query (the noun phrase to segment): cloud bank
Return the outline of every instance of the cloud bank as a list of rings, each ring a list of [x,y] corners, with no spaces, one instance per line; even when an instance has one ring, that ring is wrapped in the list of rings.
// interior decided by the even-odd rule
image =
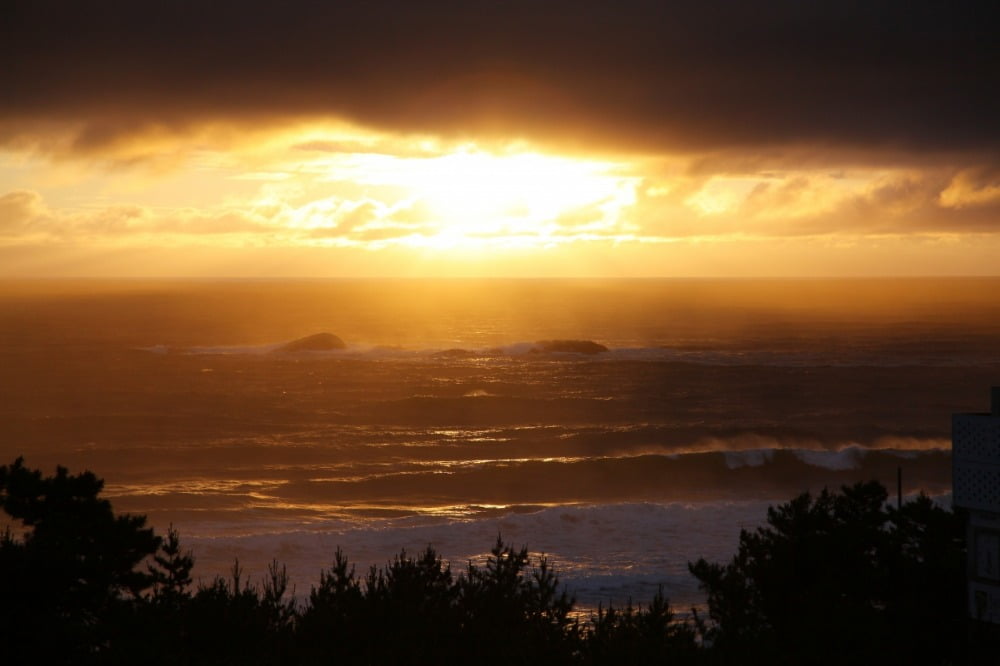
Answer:
[[[108,152],[136,138],[185,132],[209,123],[255,126],[305,117],[335,117],[384,131],[480,139],[521,137],[543,144],[627,152],[783,150],[816,145],[843,162],[882,152],[899,161],[917,160],[922,153],[965,155],[964,163],[992,162],[1000,145],[1000,88],[996,84],[998,51],[991,2],[848,2],[773,0],[751,2],[630,0],[610,4],[599,0],[386,2],[189,2],[8,0],[0,11],[0,144],[80,154]]]

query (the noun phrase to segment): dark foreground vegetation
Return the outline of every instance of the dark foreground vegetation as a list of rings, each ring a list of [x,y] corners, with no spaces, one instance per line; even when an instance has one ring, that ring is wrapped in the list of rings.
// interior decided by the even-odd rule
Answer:
[[[391,563],[358,576],[340,550],[306,599],[294,602],[284,568],[274,561],[261,583],[250,582],[236,562],[229,577],[192,589],[193,556],[182,548],[175,530],[158,537],[141,516],[115,516],[109,502],[99,498],[103,482],[90,472],[71,476],[64,467],[48,478],[18,461],[0,468],[0,504],[14,527],[0,537],[0,662],[7,664],[920,664],[990,663],[995,639],[964,620],[964,531],[962,518],[920,497],[897,509],[887,504],[886,489],[874,482],[843,488],[840,493],[804,494],[768,512],[767,527],[741,533],[739,551],[729,564],[694,563],[689,566],[708,595],[708,616],[677,617],[661,594],[645,606],[602,609],[582,621],[547,563],[498,540],[486,564],[455,572],[429,548],[414,557],[402,552]]]

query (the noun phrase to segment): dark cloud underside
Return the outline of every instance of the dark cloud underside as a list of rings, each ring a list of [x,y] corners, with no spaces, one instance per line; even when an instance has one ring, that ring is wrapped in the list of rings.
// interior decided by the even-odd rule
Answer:
[[[0,130],[8,139],[33,123],[79,121],[78,149],[87,150],[153,124],[179,127],[205,121],[253,121],[329,114],[390,130],[442,133],[449,136],[512,136],[631,149],[714,149],[811,144],[924,151],[973,151],[989,155],[1000,148],[1000,94],[996,26],[988,2],[615,2],[576,0],[569,2],[178,2],[110,2],[7,0],[0,8]]]

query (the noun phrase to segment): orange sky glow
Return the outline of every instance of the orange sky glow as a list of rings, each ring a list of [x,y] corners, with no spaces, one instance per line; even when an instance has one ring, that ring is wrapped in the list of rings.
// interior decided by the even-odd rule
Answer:
[[[521,47],[472,43],[431,18],[443,44],[420,58],[406,78],[359,43],[352,48],[360,73],[296,67],[296,57],[315,56],[310,47],[291,44],[288,62],[267,63],[243,82],[226,63],[197,68],[198,41],[183,56],[151,46],[134,53],[105,53],[97,38],[51,53],[22,34],[66,7],[55,3],[27,4],[14,10],[6,47],[26,56],[0,82],[25,96],[0,104],[0,277],[77,276],[786,276],[995,274],[1000,253],[1000,169],[995,128],[979,130],[965,107],[991,109],[996,97],[973,82],[946,83],[970,126],[950,140],[926,132],[937,110],[916,108],[903,92],[896,101],[871,97],[872,109],[898,103],[900,117],[870,120],[852,94],[868,70],[877,81],[900,76],[873,63],[832,75],[830,87],[843,96],[842,117],[833,113],[819,82],[780,97],[776,91],[790,76],[813,80],[815,72],[774,70],[787,54],[771,54],[730,82],[721,78],[741,60],[707,49],[701,75],[647,64],[645,51],[627,45],[662,37],[642,13],[607,39],[627,46],[591,55],[578,44],[602,23],[569,25],[566,45],[587,67],[564,64],[530,28]],[[130,56],[165,69],[164,82],[141,80],[124,64]],[[933,87],[949,73],[917,61],[904,74]],[[750,81],[760,89],[734,103],[718,97]],[[249,20],[229,35],[235,45],[257,33]],[[693,59],[702,52],[701,41],[676,46]],[[700,10],[686,8],[679,18],[697,24]],[[36,80],[54,80],[55,93],[30,84]],[[121,30],[140,25],[124,11]],[[358,9],[359,31],[374,19]],[[462,49],[473,54],[464,60],[447,57]],[[679,91],[674,98],[663,92],[668,82]],[[805,55],[825,62],[826,51]]]

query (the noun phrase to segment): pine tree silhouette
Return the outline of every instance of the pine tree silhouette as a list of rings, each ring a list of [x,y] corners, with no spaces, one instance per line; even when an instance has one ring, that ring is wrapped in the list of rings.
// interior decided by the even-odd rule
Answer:
[[[711,624],[708,635],[718,657],[746,664],[841,664],[845,663],[944,664],[958,659],[964,636],[964,532],[962,517],[935,506],[923,495],[897,510],[887,505],[887,490],[876,481],[843,487],[838,494],[825,490],[815,497],[805,493],[785,504],[767,509],[767,526],[741,533],[738,553],[727,565],[711,564],[702,559],[688,566],[708,595]]]
[[[0,543],[0,624],[19,640],[9,642],[8,647],[14,651],[11,663],[88,663],[99,661],[110,647],[112,620],[155,583],[155,578],[138,566],[159,549],[161,540],[145,524],[145,516],[115,515],[109,502],[98,497],[104,485],[91,471],[71,476],[65,467],[58,467],[54,476],[44,478],[40,471],[27,469],[19,457],[13,464],[0,466],[0,507],[20,525],[21,534],[9,530]]]

